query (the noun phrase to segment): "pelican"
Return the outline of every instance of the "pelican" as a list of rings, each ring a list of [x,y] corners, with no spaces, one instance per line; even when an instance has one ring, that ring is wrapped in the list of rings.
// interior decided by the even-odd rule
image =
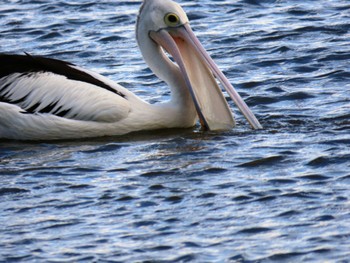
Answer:
[[[71,63],[59,60],[26,54],[0,54],[0,138],[23,140],[41,140],[74,139],[92,137],[121,135],[136,131],[170,128],[191,128],[199,121],[203,129],[216,131],[232,129],[235,125],[235,120],[218,83],[219,81],[248,121],[253,129],[263,128],[255,116],[205,50],[191,29],[188,17],[179,4],[169,0],[143,0],[136,23],[136,38],[144,60],[155,75],[165,82],[171,89],[171,101],[155,104],[148,103],[118,84],[96,73],[79,67]]]

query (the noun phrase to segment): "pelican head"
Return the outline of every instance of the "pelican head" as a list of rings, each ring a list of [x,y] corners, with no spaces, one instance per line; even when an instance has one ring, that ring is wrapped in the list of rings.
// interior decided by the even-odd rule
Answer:
[[[189,24],[189,20],[186,14],[180,5],[170,0],[143,0],[137,21],[136,32],[137,40],[143,56],[149,66],[157,76],[169,84],[174,92],[179,93],[189,93],[192,100],[201,124],[204,129],[215,130],[227,130],[232,129],[235,125],[235,120],[223,94],[216,80],[217,78],[254,129],[258,129],[262,128],[259,122],[239,95],[203,47],[193,32]],[[173,60],[168,57],[166,52],[172,56]]]

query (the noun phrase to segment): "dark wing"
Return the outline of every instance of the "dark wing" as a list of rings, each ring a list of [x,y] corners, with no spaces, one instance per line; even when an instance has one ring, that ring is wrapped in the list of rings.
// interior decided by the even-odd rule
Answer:
[[[68,79],[80,81],[94,85],[107,90],[116,94],[122,97],[126,97],[122,92],[117,90],[100,80],[94,77],[90,74],[86,72],[76,68],[72,67],[74,64],[65,61],[43,57],[37,56],[32,56],[28,54],[24,55],[16,55],[0,54],[0,78],[8,76],[14,73],[21,73],[26,74],[38,72],[49,72],[64,76]]]
[[[22,113],[31,114],[50,114],[71,119],[114,122],[126,117],[130,109],[130,105],[126,98],[126,91],[117,84],[106,81],[106,79],[100,75],[83,70],[68,62],[48,58],[26,55],[10,55],[0,54],[0,102],[14,104],[20,107]]]

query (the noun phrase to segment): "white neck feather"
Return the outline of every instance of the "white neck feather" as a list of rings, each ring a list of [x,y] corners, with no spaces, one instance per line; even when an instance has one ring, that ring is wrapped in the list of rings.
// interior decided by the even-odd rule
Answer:
[[[162,104],[164,107],[163,111],[170,106],[172,110],[176,109],[178,117],[192,125],[197,118],[197,114],[189,91],[187,87],[184,79],[178,66],[169,59],[160,46],[153,41],[148,35],[148,31],[143,25],[138,23],[136,30],[136,37],[142,54],[145,61],[156,76],[167,83],[171,90],[171,102]]]

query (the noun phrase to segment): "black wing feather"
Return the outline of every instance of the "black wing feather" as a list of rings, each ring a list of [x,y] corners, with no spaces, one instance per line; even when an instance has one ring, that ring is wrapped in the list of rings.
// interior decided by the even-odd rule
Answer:
[[[119,91],[116,90],[105,83],[95,78],[89,74],[80,70],[73,68],[74,64],[65,61],[49,58],[38,56],[33,56],[26,53],[26,55],[18,55],[0,54],[0,78],[8,76],[15,73],[22,73],[22,76],[29,75],[38,72],[50,72],[67,77],[68,79],[85,82],[103,88],[120,96],[124,98],[126,96]],[[5,87],[0,87],[0,90],[4,88]]]
[[[42,73],[49,73],[64,77],[70,80],[80,81],[86,83],[102,88],[117,95],[126,100],[126,96],[121,92],[112,87],[91,75],[87,72],[75,68],[73,64],[64,61],[48,58],[36,56],[32,56],[28,54],[24,55],[15,55],[1,54],[0,52],[0,102],[14,104],[22,108],[21,114],[42,114],[47,113],[62,117],[66,117],[71,119],[88,120],[93,120],[95,115],[80,115],[74,112],[72,106],[67,106],[61,105],[60,98],[61,97],[53,98],[51,102],[46,101],[44,107],[41,98],[36,98],[32,103],[28,101],[28,99],[32,92],[25,88],[20,96],[18,92],[15,99],[12,95],[12,84],[14,84],[16,80],[28,78],[32,78],[34,79]],[[16,78],[10,81],[12,75],[16,74]],[[119,115],[117,113],[114,118],[110,119],[114,121]]]

